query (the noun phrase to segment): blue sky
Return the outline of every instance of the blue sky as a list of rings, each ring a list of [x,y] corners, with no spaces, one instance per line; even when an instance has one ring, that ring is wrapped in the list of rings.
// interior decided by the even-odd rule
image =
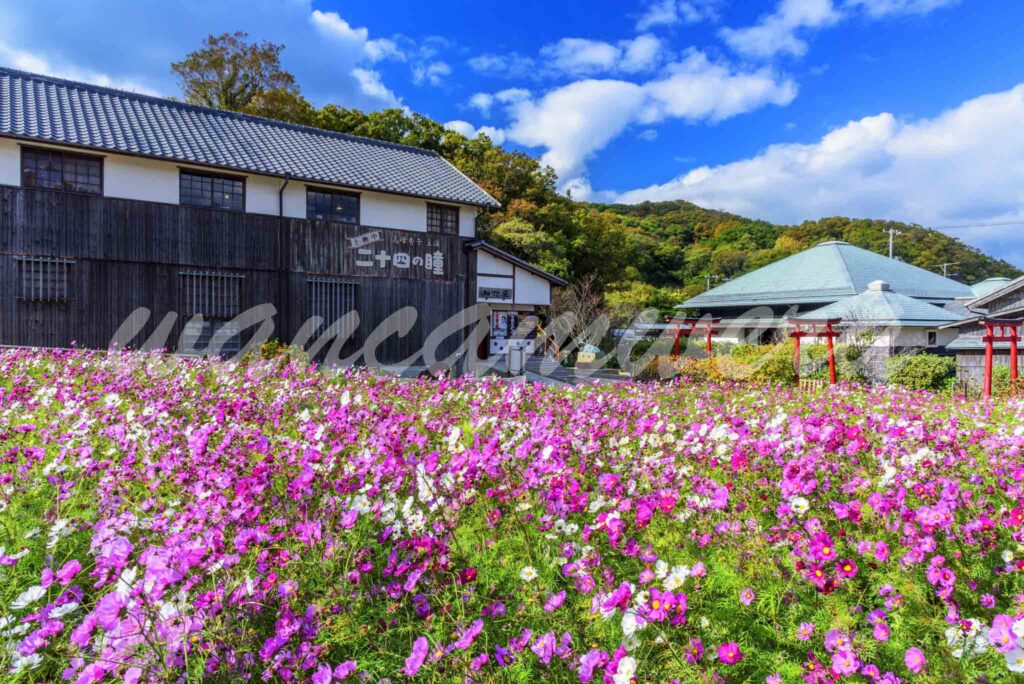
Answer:
[[[196,2],[0,2],[0,64],[166,95],[178,94],[168,64],[198,46],[205,34],[239,30],[287,46],[282,58],[313,102],[372,108],[403,105],[469,134],[482,129],[504,144],[541,156],[558,171],[562,189],[594,200],[688,199],[702,205],[786,223],[832,215],[891,218],[936,226],[1024,267],[1024,82],[1023,1],[1010,0],[677,0],[566,2],[463,0],[347,2],[311,0]]]

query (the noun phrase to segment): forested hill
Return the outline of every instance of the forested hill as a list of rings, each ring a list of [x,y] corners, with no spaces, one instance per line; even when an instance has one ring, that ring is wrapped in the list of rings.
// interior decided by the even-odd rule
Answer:
[[[1008,263],[987,256],[942,233],[915,226],[867,220],[830,218],[787,227],[702,208],[684,200],[619,206],[577,202],[558,193],[555,173],[530,154],[504,149],[482,134],[470,139],[425,116],[397,108],[368,113],[331,104],[316,107],[305,98],[295,78],[281,67],[282,45],[250,42],[244,33],[209,36],[201,47],[170,67],[179,76],[183,99],[195,104],[236,111],[427,149],[443,156],[502,203],[500,209],[482,215],[478,222],[478,235],[544,269],[577,282],[590,281],[612,311],[624,314],[653,305],[666,310],[705,288],[707,275],[715,279],[734,277],[829,239],[837,238],[885,254],[888,238],[883,229],[894,226],[901,230],[896,251],[900,259],[931,270],[945,262],[959,262],[959,275],[969,283],[996,275],[1014,276],[1021,273]]]
[[[692,296],[706,287],[705,275],[711,274],[715,279],[732,278],[827,240],[840,239],[877,253],[888,254],[888,228],[900,230],[895,239],[895,255],[900,259],[926,269],[941,272],[940,264],[960,262],[948,268],[950,274],[967,283],[974,283],[989,277],[1000,276],[1016,277],[1022,272],[1004,260],[991,257],[951,236],[920,226],[890,221],[833,217],[804,222],[795,226],[777,225],[761,220],[746,218],[725,212],[705,209],[683,200],[661,202],[647,202],[634,205],[614,204],[590,204],[595,210],[616,215],[627,228],[674,246],[662,248],[664,252],[683,251],[675,260],[682,266],[676,277],[653,285],[681,287],[684,296]]]

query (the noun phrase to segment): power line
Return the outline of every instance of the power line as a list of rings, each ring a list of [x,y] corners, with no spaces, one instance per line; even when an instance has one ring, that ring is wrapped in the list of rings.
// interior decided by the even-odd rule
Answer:
[[[971,224],[965,224],[941,226],[932,226],[931,228],[935,230],[955,230],[1005,226],[1024,225],[1024,220],[1019,220],[1015,221],[1006,221]]]

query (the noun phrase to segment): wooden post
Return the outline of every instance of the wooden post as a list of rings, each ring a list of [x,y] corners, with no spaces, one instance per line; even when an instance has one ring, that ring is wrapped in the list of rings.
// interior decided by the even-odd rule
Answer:
[[[677,323],[675,327],[675,335],[674,339],[672,355],[674,359],[678,359],[679,355],[679,351],[681,332],[681,326]]]
[[[712,346],[713,324],[709,323],[706,326],[706,350],[707,358],[712,358],[713,354]]]

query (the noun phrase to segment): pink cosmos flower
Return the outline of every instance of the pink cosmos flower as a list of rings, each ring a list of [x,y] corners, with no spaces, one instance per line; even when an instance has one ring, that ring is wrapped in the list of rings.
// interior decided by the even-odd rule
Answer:
[[[355,661],[345,661],[334,668],[333,673],[333,677],[338,680],[344,680],[356,671],[357,665]]]
[[[751,588],[745,588],[741,590],[739,595],[740,601],[743,605],[748,606],[755,600],[756,594]]]
[[[799,627],[796,634],[797,639],[803,641],[807,641],[811,639],[815,628],[813,623],[807,622],[802,622]]]
[[[742,661],[744,656],[737,642],[727,642],[720,645],[717,650],[717,655],[720,662],[730,665]]]
[[[566,591],[562,590],[550,596],[545,603],[543,607],[546,612],[553,612],[559,609],[563,604],[566,597]]]
[[[907,650],[904,657],[904,661],[908,670],[915,674],[920,673],[926,664],[926,660],[922,651],[916,647],[912,647]]]
[[[842,649],[833,654],[831,664],[832,670],[841,675],[845,676],[853,674],[860,668],[861,664],[856,654],[852,651],[847,649]]]
[[[427,638],[422,636],[416,639],[413,645],[412,650],[405,662],[405,666],[402,673],[407,676],[414,676],[420,669],[425,661],[428,651],[429,646]]]
[[[704,653],[704,649],[702,641],[700,638],[691,638],[688,645],[684,656],[687,662],[694,665],[702,659]]]

